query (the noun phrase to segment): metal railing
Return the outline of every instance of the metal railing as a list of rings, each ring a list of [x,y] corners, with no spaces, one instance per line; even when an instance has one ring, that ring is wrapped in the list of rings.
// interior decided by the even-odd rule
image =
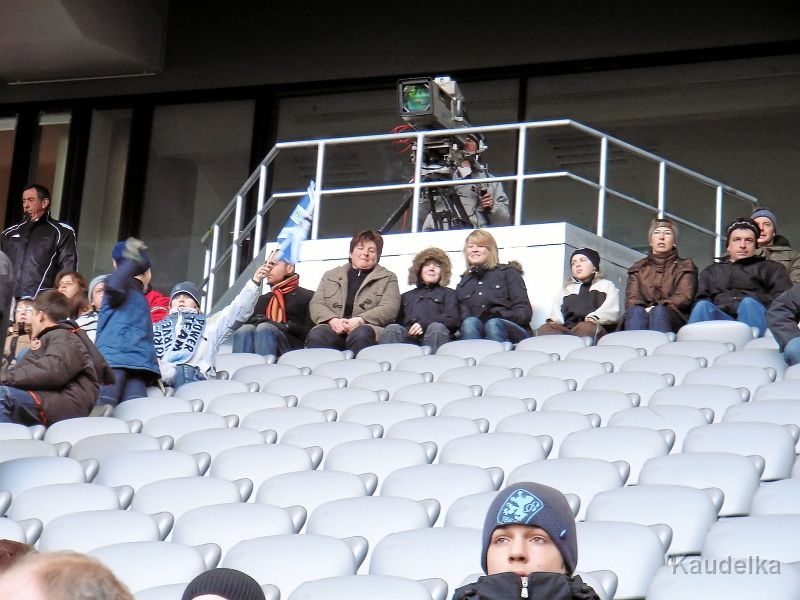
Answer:
[[[204,309],[212,307],[218,277],[227,275],[228,287],[233,286],[240,273],[240,267],[258,256],[265,246],[264,233],[265,217],[277,200],[303,197],[306,191],[272,193],[267,199],[268,169],[282,152],[299,149],[311,149],[316,151],[315,175],[317,204],[309,239],[318,239],[320,221],[325,215],[324,198],[347,194],[361,194],[411,189],[411,232],[418,232],[420,198],[423,188],[503,182],[515,183],[513,225],[522,225],[526,182],[530,181],[560,179],[573,181],[596,191],[597,199],[595,234],[603,237],[606,227],[606,205],[608,197],[614,197],[660,217],[665,216],[714,240],[714,256],[721,254],[725,194],[754,205],[758,202],[755,197],[618,139],[574,121],[566,119],[445,130],[421,131],[277,143],[251,174],[202,239],[205,251],[203,288],[205,292]],[[325,189],[323,180],[327,147],[407,140],[413,139],[417,148],[422,148],[425,140],[472,133],[490,134],[501,132],[516,132],[516,171],[510,175],[451,181],[427,181],[422,177],[424,152],[416,152],[412,182]],[[567,170],[540,172],[526,171],[528,132],[558,127],[566,127],[600,141],[597,182]],[[609,156],[611,146],[658,165],[658,190],[656,206],[608,186]],[[715,189],[714,230],[667,211],[667,180],[668,170]],[[247,195],[258,185],[253,217],[244,225]],[[233,230],[223,231],[224,225],[233,217]],[[249,244],[251,257],[242,256],[245,243]]]

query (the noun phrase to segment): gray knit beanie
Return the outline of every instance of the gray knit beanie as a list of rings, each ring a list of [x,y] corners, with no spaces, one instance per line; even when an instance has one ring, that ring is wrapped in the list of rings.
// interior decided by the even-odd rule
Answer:
[[[539,527],[548,534],[560,552],[568,574],[572,574],[576,566],[578,554],[575,520],[571,509],[564,495],[558,490],[542,484],[527,482],[518,482],[498,492],[487,513],[483,530],[481,563],[483,570],[487,572],[487,553],[493,531],[497,528],[512,525],[525,525]]]
[[[202,573],[190,582],[183,593],[182,600],[192,600],[199,596],[213,594],[229,600],[265,600],[265,595],[261,587],[256,580],[244,573],[235,569],[225,568],[217,568]]]

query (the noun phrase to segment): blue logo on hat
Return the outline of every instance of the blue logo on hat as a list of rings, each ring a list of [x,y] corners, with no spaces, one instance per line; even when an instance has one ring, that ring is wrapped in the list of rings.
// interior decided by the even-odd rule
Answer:
[[[544,503],[537,497],[525,489],[518,489],[513,491],[503,503],[500,508],[497,517],[497,523],[501,525],[506,524],[528,524],[534,516],[544,508]]]

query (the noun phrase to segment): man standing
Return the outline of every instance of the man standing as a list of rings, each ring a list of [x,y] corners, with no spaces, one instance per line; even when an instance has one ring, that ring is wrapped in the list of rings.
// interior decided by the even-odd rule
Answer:
[[[13,265],[16,284],[15,297],[34,297],[40,292],[53,287],[56,274],[61,271],[77,271],[77,261],[76,239],[74,230],[69,226],[54,219],[49,215],[50,193],[43,185],[31,184],[23,190],[22,200],[24,217],[22,222],[8,228],[0,234],[0,248],[9,258]]]
[[[726,230],[728,257],[704,269],[700,274],[697,295],[697,302],[691,312],[689,323],[713,320],[737,320],[758,329],[762,337],[766,329],[766,309],[777,296],[792,286],[785,268],[778,263],[755,255],[761,228],[750,218],[739,218],[730,224]]]
[[[759,207],[752,213],[751,217],[760,228],[760,234],[758,238],[758,247],[755,254],[779,263],[786,269],[793,283],[800,283],[800,253],[791,247],[788,240],[777,232],[777,217],[769,208]]]

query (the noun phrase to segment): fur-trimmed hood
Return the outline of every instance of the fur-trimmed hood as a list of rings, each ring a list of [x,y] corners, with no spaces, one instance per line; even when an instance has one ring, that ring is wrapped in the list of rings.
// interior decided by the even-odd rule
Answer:
[[[439,285],[446,288],[450,283],[452,272],[452,265],[450,260],[446,253],[438,248],[432,247],[421,251],[415,255],[409,271],[408,283],[415,286],[419,284],[419,276],[421,269],[426,262],[433,261],[437,262],[441,267],[442,271]]]

